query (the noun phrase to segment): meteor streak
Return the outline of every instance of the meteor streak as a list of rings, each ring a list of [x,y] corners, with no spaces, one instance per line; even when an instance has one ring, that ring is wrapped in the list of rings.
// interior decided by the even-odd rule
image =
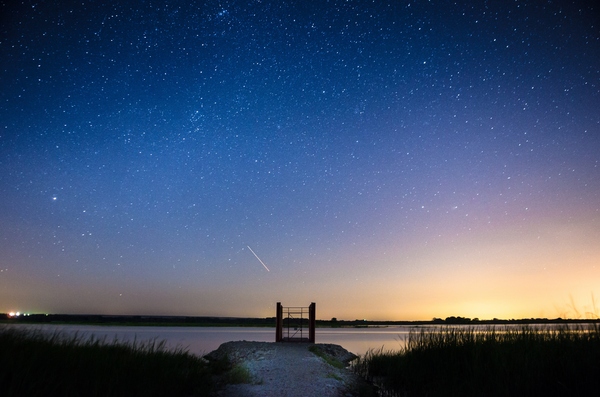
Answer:
[[[247,246],[248,248],[252,253],[264,267],[266,270],[270,272],[269,268],[265,265],[265,264],[252,249],[248,246]]]

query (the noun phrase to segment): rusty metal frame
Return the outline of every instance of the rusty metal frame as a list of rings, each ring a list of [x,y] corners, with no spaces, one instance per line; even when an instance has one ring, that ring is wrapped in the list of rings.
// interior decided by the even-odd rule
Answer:
[[[309,307],[283,307],[280,302],[277,302],[276,329],[276,342],[302,342],[315,343],[316,305],[313,301]]]

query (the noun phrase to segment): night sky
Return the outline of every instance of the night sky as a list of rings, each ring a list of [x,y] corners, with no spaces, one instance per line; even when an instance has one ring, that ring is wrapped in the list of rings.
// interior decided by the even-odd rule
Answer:
[[[587,1],[222,1],[197,2],[0,1],[0,312],[195,315],[259,317],[275,315],[275,305],[304,306],[317,302],[317,318],[418,319],[453,316],[487,318],[598,317],[600,308],[600,208],[600,21],[598,7]]]

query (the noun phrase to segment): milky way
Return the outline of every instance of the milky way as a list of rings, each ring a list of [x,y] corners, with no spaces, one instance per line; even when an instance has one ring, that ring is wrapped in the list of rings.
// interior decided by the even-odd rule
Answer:
[[[186,2],[81,2],[0,4],[0,311],[81,313],[273,316],[277,300],[291,306],[318,302],[318,318],[425,319],[455,315],[475,317],[598,317],[594,296],[600,296],[600,32],[598,7],[582,1],[539,2],[345,1],[209,1],[200,6]],[[270,267],[259,267],[250,245]]]

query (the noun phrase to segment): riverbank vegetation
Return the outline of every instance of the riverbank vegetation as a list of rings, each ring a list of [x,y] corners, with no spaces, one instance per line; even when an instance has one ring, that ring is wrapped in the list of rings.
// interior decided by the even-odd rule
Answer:
[[[204,396],[210,394],[211,384],[211,370],[204,360],[187,352],[183,348],[167,349],[164,342],[153,340],[145,342],[136,341],[128,343],[115,340],[110,342],[92,337],[85,339],[80,336],[57,333],[50,334],[7,327],[0,327],[0,388],[2,396],[62,396]]]
[[[120,326],[156,326],[228,327],[276,327],[276,317],[256,318],[226,317],[184,316],[115,315],[81,314],[30,314],[0,313],[0,324],[60,324]],[[352,328],[375,327],[403,326],[444,325],[504,325],[527,324],[587,324],[597,322],[597,316],[593,319],[532,318],[522,319],[490,319],[486,320],[456,316],[451,316],[444,319],[436,318],[429,320],[408,320],[386,321],[361,319],[351,320],[339,320],[335,317],[330,320],[316,320],[316,328],[342,328],[347,327]],[[307,326],[308,326],[308,319],[304,319]]]
[[[379,385],[390,395],[415,396],[559,396],[594,395],[600,388],[600,325],[596,323],[585,325],[564,325],[537,327],[531,326],[470,328],[458,327],[429,328],[414,331],[409,334],[404,348],[398,351],[371,350],[355,362],[354,367],[356,372]]]

